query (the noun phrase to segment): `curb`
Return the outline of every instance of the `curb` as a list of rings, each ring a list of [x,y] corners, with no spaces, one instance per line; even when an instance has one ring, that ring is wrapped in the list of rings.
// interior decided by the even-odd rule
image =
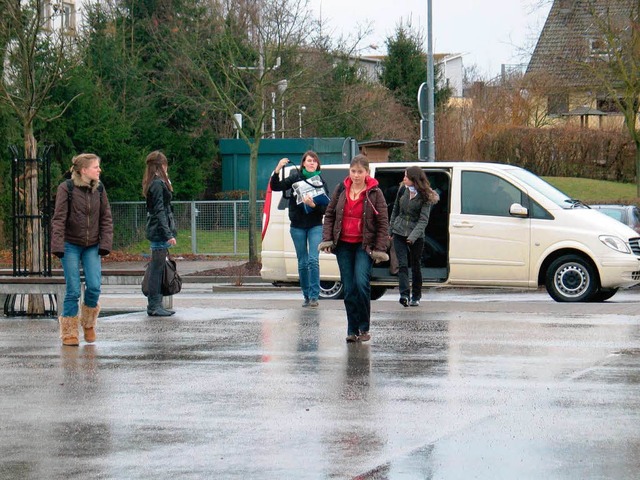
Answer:
[[[296,286],[276,286],[267,283],[257,284],[249,284],[235,285],[231,283],[227,284],[221,283],[212,284],[212,292],[231,292],[240,293],[249,292],[280,291],[296,291],[300,288]]]
[[[241,277],[235,276],[200,276],[196,274],[190,275],[181,275],[183,283],[203,283],[226,284],[234,285],[240,279],[242,284],[257,284],[272,285],[272,283],[264,280],[258,276],[245,276]]]

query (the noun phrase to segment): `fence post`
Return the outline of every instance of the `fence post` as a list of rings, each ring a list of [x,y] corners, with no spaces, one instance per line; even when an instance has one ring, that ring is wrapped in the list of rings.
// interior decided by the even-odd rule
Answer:
[[[237,217],[238,219],[237,210],[237,203],[239,202],[233,202],[233,207],[234,213],[233,217],[234,219],[233,237],[234,235],[234,254],[237,254]]]
[[[196,206],[196,202],[192,200],[191,205],[191,243],[192,253],[195,254],[197,253],[197,242],[196,225],[197,213]]]

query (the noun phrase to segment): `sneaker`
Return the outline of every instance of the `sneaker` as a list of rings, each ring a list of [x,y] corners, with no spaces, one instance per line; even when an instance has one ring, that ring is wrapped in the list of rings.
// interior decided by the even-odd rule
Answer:
[[[302,306],[303,307],[309,307],[310,305],[310,300],[306,298],[305,298],[303,303]]]
[[[369,332],[363,332],[361,331],[357,337],[359,341],[365,342],[370,340],[371,338],[371,336]]]
[[[420,300],[418,299],[412,299],[409,304],[409,306],[414,307],[418,307],[420,304]]]
[[[308,307],[315,308],[317,308],[319,305],[319,303],[317,299],[310,299],[308,303]]]
[[[403,296],[401,296],[399,300],[399,302],[402,306],[407,307],[409,306],[409,300],[407,297]]]
[[[358,336],[353,334],[346,336],[346,342],[349,343],[354,343],[358,341]]]

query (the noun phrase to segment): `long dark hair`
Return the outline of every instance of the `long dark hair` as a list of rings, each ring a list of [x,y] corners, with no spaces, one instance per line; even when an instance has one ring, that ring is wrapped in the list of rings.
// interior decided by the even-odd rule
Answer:
[[[425,174],[423,169],[417,166],[411,166],[406,169],[406,175],[409,180],[412,181],[416,189],[425,200],[428,200],[432,191],[429,181]]]
[[[151,183],[157,176],[164,182],[169,190],[173,191],[171,183],[163,167],[168,166],[168,161],[165,155],[160,151],[153,151],[146,158],[146,167],[142,182],[142,188],[143,196],[147,196],[148,189]]]

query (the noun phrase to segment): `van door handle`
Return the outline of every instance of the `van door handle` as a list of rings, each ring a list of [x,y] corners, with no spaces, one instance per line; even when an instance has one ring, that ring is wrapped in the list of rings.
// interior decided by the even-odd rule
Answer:
[[[472,223],[468,222],[463,222],[457,223],[458,222],[452,224],[452,226],[456,228],[473,228],[474,226]]]

